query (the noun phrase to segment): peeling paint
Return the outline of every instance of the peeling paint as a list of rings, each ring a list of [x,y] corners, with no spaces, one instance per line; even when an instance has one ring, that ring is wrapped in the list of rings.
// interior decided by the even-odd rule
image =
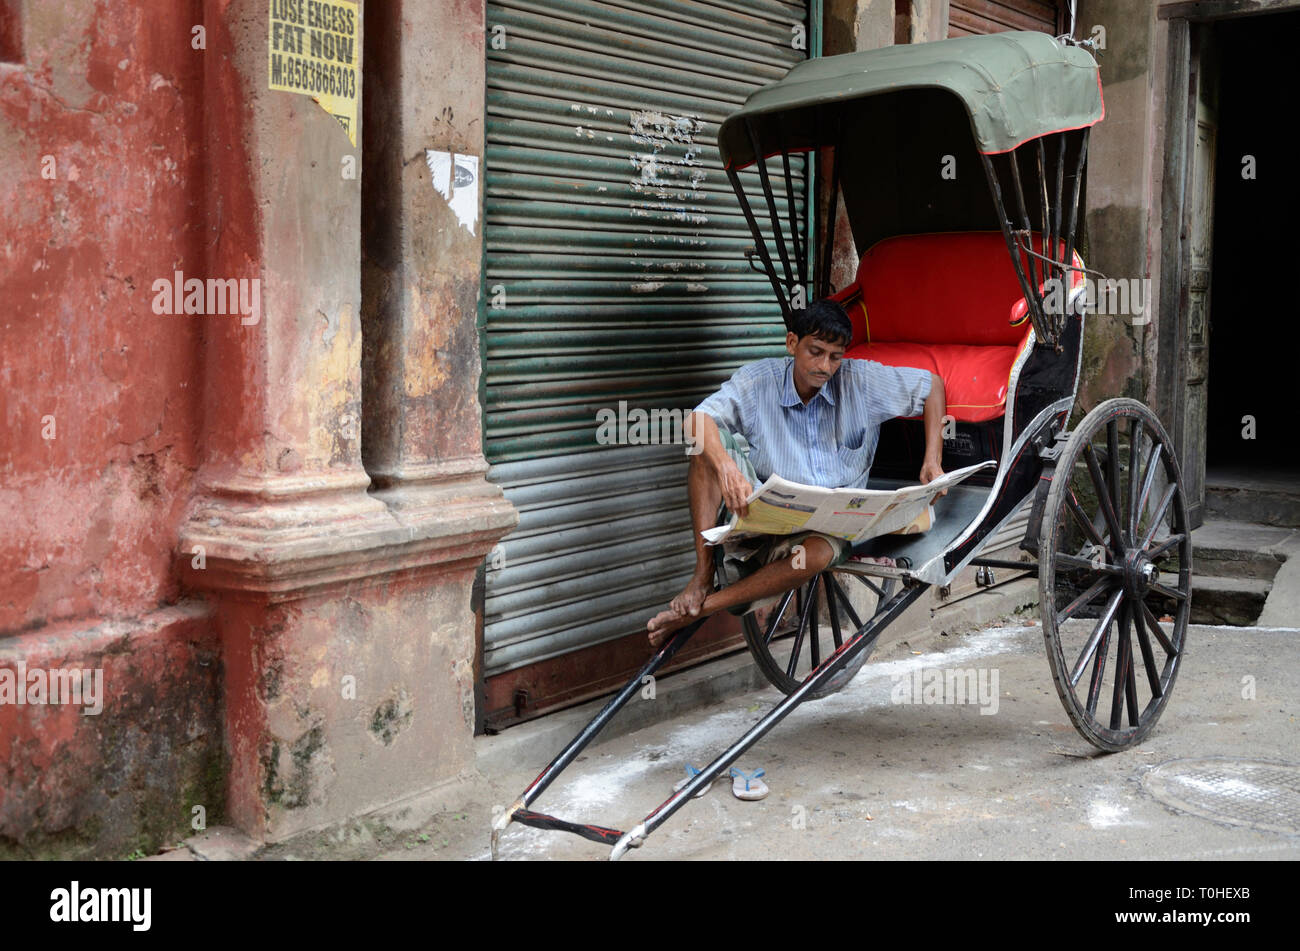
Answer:
[[[643,111],[639,110],[630,112],[630,122],[633,140],[646,145],[659,146],[665,143],[672,142],[688,145],[694,143],[694,136],[702,129],[702,121],[696,116],[674,116],[654,111]]]
[[[703,125],[699,117],[638,110],[629,114],[630,139],[644,149],[630,153],[629,160],[636,174],[628,183],[635,194],[658,200],[644,203],[633,202],[629,212],[633,218],[658,217],[662,220],[701,225],[708,221],[701,207],[692,203],[704,201],[708,197],[700,190],[707,176],[707,171],[697,159],[695,139]],[[659,214],[652,214],[643,209],[652,209]]]
[[[708,223],[708,216],[695,209],[690,209],[682,207],[675,207],[660,203],[652,203],[632,202],[629,206],[629,212],[633,217],[656,218],[665,222],[682,222],[701,225]]]

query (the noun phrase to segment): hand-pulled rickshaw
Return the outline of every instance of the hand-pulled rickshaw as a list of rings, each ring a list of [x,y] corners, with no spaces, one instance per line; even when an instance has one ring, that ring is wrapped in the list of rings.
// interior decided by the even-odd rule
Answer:
[[[568,831],[612,846],[611,859],[639,844],[801,703],[842,689],[864,663],[877,637],[931,585],[948,585],[963,568],[1037,573],[1043,634],[1056,691],[1079,734],[1104,752],[1138,744],[1153,728],[1169,699],[1184,649],[1191,599],[1190,530],[1178,462],[1166,429],[1148,408],[1132,398],[1103,401],[1067,431],[1081,371],[1086,270],[1076,249],[1091,127],[1105,116],[1098,67],[1088,50],[1070,38],[1014,31],[807,60],[752,96],[719,127],[720,156],[756,243],[753,250],[779,301],[787,324],[810,290],[841,302],[855,326],[847,357],[931,370],[943,378],[954,433],[945,439],[944,470],[994,458],[997,464],[949,490],[926,534],[876,537],[855,547],[852,558],[743,619],[747,644],[764,675],[787,696],[685,785],[627,832],[540,814],[528,808],[652,674],[684,645],[704,621],[677,630],[493,825],[492,846],[509,823]],[[798,218],[790,161],[801,154],[821,154],[830,166],[830,198],[816,276],[809,273],[814,255]],[[914,483],[924,448],[920,420],[894,420],[882,426],[869,488]],[[836,292],[830,287],[837,208],[842,204],[861,257],[854,281]],[[1028,501],[1031,511],[1022,547],[1033,561],[980,558],[981,549]],[[740,173],[755,169],[762,198],[752,204]],[[719,556],[717,585],[731,581]]]

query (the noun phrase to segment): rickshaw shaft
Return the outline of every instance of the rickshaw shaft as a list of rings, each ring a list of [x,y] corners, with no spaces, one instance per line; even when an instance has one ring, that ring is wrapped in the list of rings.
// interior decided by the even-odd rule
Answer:
[[[914,583],[906,586],[888,602],[884,608],[872,618],[804,680],[796,690],[788,695],[740,738],[678,791],[648,815],[640,825],[626,833],[611,853],[611,861],[620,858],[627,848],[637,845],[685,804],[703,787],[710,783],[806,699],[807,695],[821,687],[861,651],[870,646],[888,624],[897,618],[928,588],[926,584]]]
[[[670,659],[704,623],[705,617],[677,631],[623,688],[553,760],[523,793],[512,812],[532,803],[590,742],[595,736],[640,689],[646,677],[651,675]]]

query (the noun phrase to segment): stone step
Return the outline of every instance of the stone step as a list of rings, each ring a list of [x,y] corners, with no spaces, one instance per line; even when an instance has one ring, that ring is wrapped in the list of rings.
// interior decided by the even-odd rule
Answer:
[[[1272,580],[1281,565],[1286,559],[1283,549],[1290,541],[1300,536],[1300,532],[1293,528],[1210,518],[1192,533],[1194,571],[1199,575]]]
[[[1233,471],[1209,471],[1206,475],[1206,519],[1230,520],[1274,526],[1300,527],[1300,476],[1286,473],[1268,473],[1231,470]]]
[[[1205,575],[1198,571],[1193,576],[1193,591],[1191,615],[1191,623],[1243,626],[1253,625],[1261,614],[1271,586],[1271,581],[1257,578],[1228,577]]]

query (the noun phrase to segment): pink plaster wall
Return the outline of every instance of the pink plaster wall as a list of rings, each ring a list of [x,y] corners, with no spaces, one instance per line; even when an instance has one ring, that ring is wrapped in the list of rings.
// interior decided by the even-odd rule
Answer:
[[[131,617],[177,599],[178,591],[172,560],[178,524],[191,489],[199,424],[197,353],[207,317],[154,315],[152,282],[176,271],[203,277],[201,105],[203,51],[191,48],[191,27],[203,20],[196,1],[142,4],[131,0],[48,0],[26,5],[24,64],[0,66],[0,332],[0,405],[4,421],[0,481],[0,635],[66,619]],[[42,438],[51,415],[55,439]],[[55,178],[42,178],[50,156]]]

